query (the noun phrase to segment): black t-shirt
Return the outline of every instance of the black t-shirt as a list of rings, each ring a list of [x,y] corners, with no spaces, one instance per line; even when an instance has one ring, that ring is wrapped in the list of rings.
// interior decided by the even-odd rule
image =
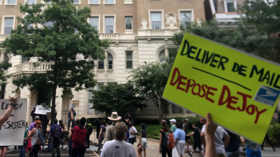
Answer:
[[[147,131],[142,129],[141,128],[142,138],[147,138]]]
[[[193,133],[194,131],[194,135],[193,135],[195,143],[196,142],[201,142],[200,133],[199,129],[195,128],[194,127]]]
[[[100,130],[101,123],[97,120],[96,123],[96,131],[99,132]]]
[[[228,134],[230,137],[230,139],[227,147],[226,148],[226,152],[233,152],[238,150],[240,145],[239,142],[239,137],[235,134],[231,133],[230,131],[226,130]]]
[[[128,115],[125,119],[125,122],[127,126],[129,126],[129,122],[130,121],[132,120],[131,116],[128,117]],[[128,119],[129,120],[127,123],[126,121]]]
[[[162,130],[160,130],[161,135],[162,133],[162,137],[161,148],[162,148],[164,143],[165,137],[165,132]]]
[[[188,125],[186,124],[184,124],[184,130],[186,134],[189,134],[188,129]]]

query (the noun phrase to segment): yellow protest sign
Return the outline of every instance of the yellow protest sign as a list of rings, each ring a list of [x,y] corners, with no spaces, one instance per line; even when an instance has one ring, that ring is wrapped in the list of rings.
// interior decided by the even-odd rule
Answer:
[[[279,100],[280,88],[280,68],[278,64],[244,52],[239,51],[203,38],[190,34],[186,33],[183,39],[170,74],[163,96],[166,99],[191,111],[196,113],[201,116],[206,117],[207,112],[212,113],[213,121],[227,129],[243,136],[248,139],[261,144],[263,141],[266,133]]]

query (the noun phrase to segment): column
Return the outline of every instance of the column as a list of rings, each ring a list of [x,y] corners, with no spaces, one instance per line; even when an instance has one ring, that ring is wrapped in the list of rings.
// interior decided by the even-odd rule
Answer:
[[[1,55],[0,58],[0,62],[3,62],[4,60],[4,52],[2,51],[0,51]]]
[[[107,77],[108,63],[108,54],[107,49],[105,49],[104,54],[105,54],[104,65],[105,73],[104,71],[105,76],[105,80],[104,84],[106,87],[107,83]]]
[[[165,58],[169,57],[169,54],[167,45],[165,45]]]

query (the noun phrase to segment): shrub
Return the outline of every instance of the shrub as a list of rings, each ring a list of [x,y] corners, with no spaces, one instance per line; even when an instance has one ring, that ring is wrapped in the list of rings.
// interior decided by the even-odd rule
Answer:
[[[276,137],[278,136],[276,135],[280,135],[280,124],[273,124],[275,125],[270,125],[270,127],[268,129],[268,134],[271,139],[271,142],[276,142],[277,141]]]
[[[159,141],[159,132],[162,128],[161,125],[157,124],[158,125],[152,124],[146,124],[146,129],[148,134],[148,138],[158,139]],[[139,136],[140,134],[140,129],[141,131],[140,126],[141,125],[135,125],[136,130],[137,128],[138,134]]]

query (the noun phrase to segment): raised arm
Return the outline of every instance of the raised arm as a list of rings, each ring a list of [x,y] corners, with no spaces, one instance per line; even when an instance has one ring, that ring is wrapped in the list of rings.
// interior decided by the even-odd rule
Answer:
[[[229,135],[225,135],[224,138],[224,147],[226,148],[229,142],[230,138],[230,136]]]
[[[9,105],[8,109],[6,111],[2,117],[0,117],[0,126],[4,124],[2,123],[5,123],[9,118],[10,117],[13,110],[13,105]],[[17,100],[17,97],[9,97],[10,102],[14,104],[16,104]]]
[[[211,114],[209,112],[207,115],[207,121],[205,129],[206,141],[206,146],[207,144],[205,155],[207,157],[214,157],[218,154],[216,154],[216,150],[214,140],[214,135],[217,128],[217,125],[212,122]]]

